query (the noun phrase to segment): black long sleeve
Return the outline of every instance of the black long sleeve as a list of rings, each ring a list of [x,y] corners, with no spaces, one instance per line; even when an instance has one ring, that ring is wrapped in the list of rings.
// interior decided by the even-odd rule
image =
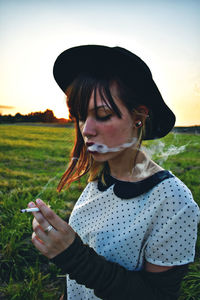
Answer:
[[[119,264],[107,261],[103,256],[99,255],[91,248],[87,245],[84,244],[77,234],[75,240],[70,246],[70,247],[51,260],[53,262],[65,273],[69,274],[70,279],[75,279],[77,283],[84,285],[88,288],[93,289],[95,295],[101,299],[108,300],[133,300],[137,299],[144,300],[174,300],[178,299],[180,286],[183,277],[187,271],[187,265],[175,267],[165,272],[153,273],[144,271],[130,271],[119,265]]]

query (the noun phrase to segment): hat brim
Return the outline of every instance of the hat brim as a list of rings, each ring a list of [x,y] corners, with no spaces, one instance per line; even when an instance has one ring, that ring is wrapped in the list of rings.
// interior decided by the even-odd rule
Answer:
[[[149,140],[163,137],[171,131],[175,123],[175,115],[166,104],[163,99],[152,77],[150,69],[148,67],[139,57],[123,48],[117,47],[111,47],[95,45],[85,45],[68,49],[61,53],[56,60],[54,65],[53,72],[54,77],[57,83],[64,93],[69,86],[80,73],[104,74],[108,73],[118,77],[127,85],[137,90],[138,95],[141,95],[141,104],[146,105],[153,113],[152,125],[150,130],[147,129],[144,139]]]

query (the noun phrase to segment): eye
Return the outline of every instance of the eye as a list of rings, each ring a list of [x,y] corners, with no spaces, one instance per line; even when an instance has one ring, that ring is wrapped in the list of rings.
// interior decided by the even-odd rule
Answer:
[[[110,120],[113,115],[113,111],[110,109],[104,107],[100,107],[96,112],[95,116],[96,118],[96,120],[100,121],[104,122],[102,121],[106,121]]]
[[[98,121],[103,121],[101,122],[105,121],[110,120],[112,116],[112,114],[107,114],[109,115],[100,116],[96,115],[98,116],[96,117]]]

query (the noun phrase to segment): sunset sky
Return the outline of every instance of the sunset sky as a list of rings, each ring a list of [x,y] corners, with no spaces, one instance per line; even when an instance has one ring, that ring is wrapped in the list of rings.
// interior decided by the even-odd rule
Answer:
[[[139,56],[149,65],[155,80],[168,106],[173,110],[177,117],[176,126],[200,125],[200,0],[120,0],[103,0],[99,1],[91,0],[80,1],[74,0],[0,0],[0,43],[1,47],[0,64],[0,113],[13,115],[17,112],[24,114],[52,109],[57,117],[68,117],[64,95],[54,80],[52,72],[54,62],[57,56],[64,50],[74,46],[86,44],[98,44],[125,47]]]

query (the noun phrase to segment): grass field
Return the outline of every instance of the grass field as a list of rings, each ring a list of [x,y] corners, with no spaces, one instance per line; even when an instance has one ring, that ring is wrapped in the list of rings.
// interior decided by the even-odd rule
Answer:
[[[37,251],[32,244],[31,239],[32,229],[31,225],[32,219],[31,214],[21,214],[20,209],[26,207],[28,202],[39,197],[50,204],[52,209],[63,218],[68,217],[86,182],[86,178],[82,179],[80,183],[74,183],[68,191],[56,192],[56,187],[61,176],[68,164],[68,156],[73,143],[74,128],[59,128],[36,126],[0,125],[0,251],[0,299],[28,299],[33,300],[58,299],[62,292],[65,278],[61,276],[59,270]],[[146,142],[145,147],[156,150],[153,156],[154,160],[162,164],[164,168],[170,170],[184,182],[192,191],[195,201],[200,205],[200,135],[178,134],[171,134],[157,142]],[[196,258],[183,282],[180,300],[200,300],[200,239],[198,239],[196,249]],[[170,153],[180,152],[179,154],[166,156]],[[157,148],[159,144],[161,151]],[[166,153],[163,157],[162,152]]]

